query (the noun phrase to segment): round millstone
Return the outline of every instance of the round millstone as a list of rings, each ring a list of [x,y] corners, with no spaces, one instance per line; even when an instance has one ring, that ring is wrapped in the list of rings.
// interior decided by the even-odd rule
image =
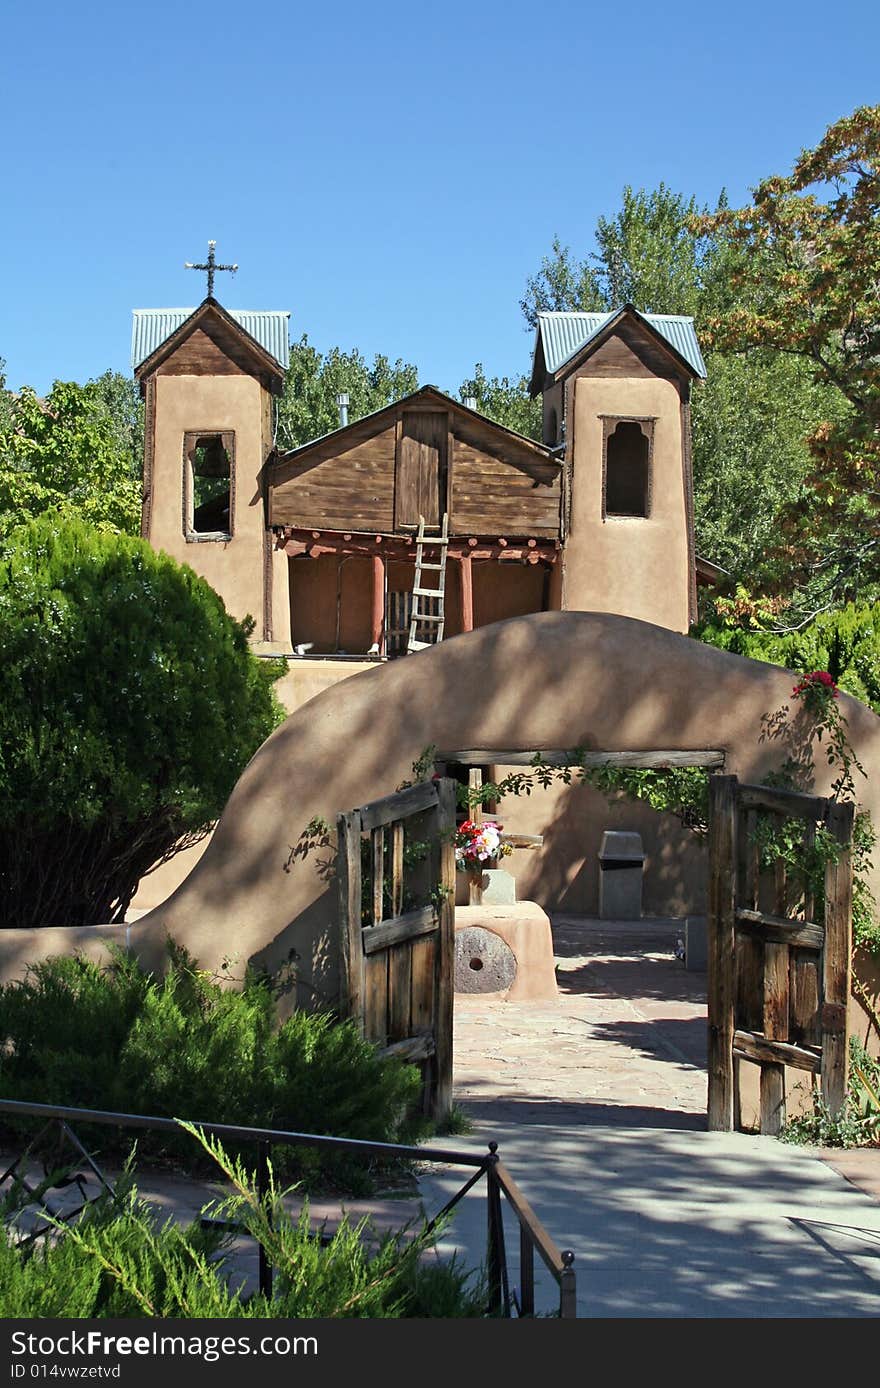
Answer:
[[[493,932],[477,926],[466,926],[455,934],[455,992],[468,994],[497,992],[509,988],[515,979],[517,968],[516,957],[502,938]]]

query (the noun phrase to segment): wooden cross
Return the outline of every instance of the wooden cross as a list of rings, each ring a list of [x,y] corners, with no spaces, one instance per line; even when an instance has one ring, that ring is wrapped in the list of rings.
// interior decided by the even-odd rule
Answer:
[[[216,243],[213,239],[208,241],[209,249],[207,262],[202,264],[185,263],[185,268],[190,268],[207,272],[207,298],[213,298],[214,277],[215,271],[228,271],[234,274],[238,268],[237,264],[229,265],[220,265],[215,263],[215,249]]]

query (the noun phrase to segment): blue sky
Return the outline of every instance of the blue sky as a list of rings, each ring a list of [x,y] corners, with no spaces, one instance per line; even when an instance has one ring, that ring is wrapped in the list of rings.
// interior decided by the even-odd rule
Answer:
[[[490,375],[525,372],[531,349],[517,302],[556,232],[581,255],[591,249],[596,218],[615,214],[623,186],[668,186],[712,203],[723,185],[737,204],[763,175],[782,171],[838,117],[880,98],[880,6],[870,0],[763,0],[609,4],[560,0],[417,4],[227,3],[25,3],[14,0],[4,16],[0,82],[4,167],[0,244],[0,346],[9,384],[47,390],[54,378],[84,380],[110,367],[128,371],[131,308],[195,305],[204,294],[204,278],[182,268],[216,238],[218,258],[241,265],[236,277],[218,276],[217,296],[229,307],[290,309],[293,336],[416,362],[421,380],[454,390],[479,360]]]

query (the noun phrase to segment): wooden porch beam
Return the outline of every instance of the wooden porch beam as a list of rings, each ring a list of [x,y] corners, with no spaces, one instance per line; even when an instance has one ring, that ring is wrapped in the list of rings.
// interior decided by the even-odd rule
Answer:
[[[613,752],[597,751],[575,755],[574,749],[558,750],[465,749],[437,752],[434,762],[455,762],[465,765],[497,765],[530,766],[538,756],[544,764],[559,767],[581,765],[587,768],[607,766],[634,769],[703,768],[710,769],[723,767],[725,759],[724,750],[617,751]]]

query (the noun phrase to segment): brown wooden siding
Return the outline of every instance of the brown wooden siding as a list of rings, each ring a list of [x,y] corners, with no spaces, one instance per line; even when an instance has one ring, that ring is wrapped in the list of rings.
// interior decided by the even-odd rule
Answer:
[[[448,415],[445,411],[411,410],[403,412],[397,458],[395,492],[395,517],[397,529],[417,527],[421,516],[428,526],[439,526],[446,503]]]
[[[395,430],[392,426],[339,454],[319,454],[318,462],[311,453],[299,463],[292,460],[284,464],[285,480],[277,483],[271,489],[270,521],[272,525],[313,526],[318,529],[361,530],[390,533],[394,523],[394,472]]]
[[[560,468],[537,459],[533,462],[506,462],[456,437],[453,456],[451,533],[512,536],[557,537],[560,524]]]
[[[253,359],[236,339],[234,334],[223,324],[211,324],[210,334],[201,328],[197,328],[158,366],[155,375],[179,375],[208,376],[242,374],[251,376],[260,374],[255,368]]]
[[[658,377],[677,379],[686,374],[686,369],[676,363],[671,355],[645,333],[641,332],[635,325],[623,321],[608,339],[592,353],[577,368],[575,374],[599,377],[621,377],[625,378]]]

